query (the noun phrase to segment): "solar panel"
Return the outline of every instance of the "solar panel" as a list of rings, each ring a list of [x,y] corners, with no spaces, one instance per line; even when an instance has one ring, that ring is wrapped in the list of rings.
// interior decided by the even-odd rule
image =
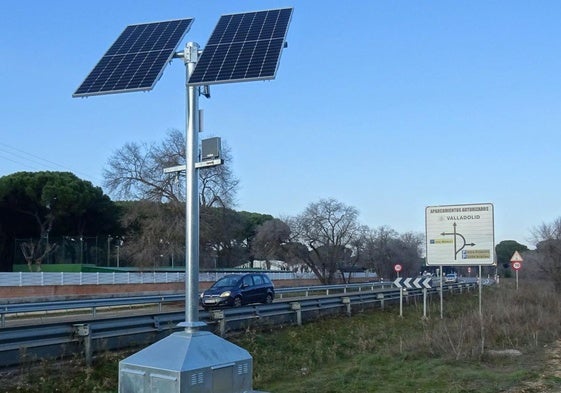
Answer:
[[[74,93],[72,97],[81,97],[95,95],[147,90],[151,90],[163,72],[165,65],[171,61],[177,47],[192,24],[193,18],[133,25],[127,26],[121,34]]]
[[[273,79],[276,73],[292,13],[292,8],[281,9],[226,15],[221,17],[201,55],[195,68],[189,79],[188,83],[192,85],[202,85],[243,81]]]

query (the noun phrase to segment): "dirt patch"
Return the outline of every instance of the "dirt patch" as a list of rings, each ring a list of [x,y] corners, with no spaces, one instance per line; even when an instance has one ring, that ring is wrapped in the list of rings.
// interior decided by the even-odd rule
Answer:
[[[545,367],[537,380],[524,382],[517,387],[508,390],[504,393],[557,393],[561,391],[561,339],[559,339],[545,350]]]

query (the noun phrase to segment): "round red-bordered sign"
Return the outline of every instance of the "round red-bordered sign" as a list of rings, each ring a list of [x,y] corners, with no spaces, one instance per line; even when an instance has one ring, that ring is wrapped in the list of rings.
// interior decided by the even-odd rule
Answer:
[[[512,263],[512,268],[517,271],[521,269],[522,265],[521,262],[520,262],[517,261]]]
[[[402,265],[398,264],[396,264],[394,265],[394,269],[396,272],[400,272],[402,269]]]

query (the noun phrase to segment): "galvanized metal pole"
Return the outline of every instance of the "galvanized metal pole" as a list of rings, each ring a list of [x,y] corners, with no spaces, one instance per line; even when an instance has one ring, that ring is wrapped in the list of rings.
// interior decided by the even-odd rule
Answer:
[[[199,262],[199,211],[198,188],[198,170],[194,167],[198,157],[199,112],[198,107],[198,87],[186,85],[187,93],[186,134],[186,226],[185,233],[186,237],[185,288],[185,321],[178,326],[184,326],[186,331],[191,332],[206,324],[199,321],[198,304]],[[197,43],[189,42],[185,46],[184,59],[187,70],[186,84],[197,63],[199,47]]]
[[[423,288],[423,319],[427,319],[427,288]]]
[[[482,265],[479,265],[479,314],[481,318],[483,317],[482,308]]]
[[[400,312],[399,316],[402,317],[403,317],[403,289],[404,288],[400,287]]]
[[[443,319],[443,267],[444,266],[440,265],[440,319]]]

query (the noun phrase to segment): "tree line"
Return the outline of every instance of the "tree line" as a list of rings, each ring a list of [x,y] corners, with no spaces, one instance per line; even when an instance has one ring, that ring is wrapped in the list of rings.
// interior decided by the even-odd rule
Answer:
[[[0,270],[10,271],[15,254],[22,253],[29,266],[39,270],[48,255],[54,253],[58,245],[53,239],[70,234],[82,237],[93,236],[106,238],[108,254],[111,239],[119,239],[121,265],[148,268],[184,265],[185,253],[185,193],[183,173],[165,174],[164,168],[185,164],[185,140],[181,131],[169,130],[163,141],[156,143],[128,143],[111,155],[104,173],[103,187],[118,200],[114,202],[102,190],[68,172],[19,172],[0,178]],[[274,217],[268,214],[234,210],[239,182],[231,171],[232,156],[226,146],[222,152],[225,164],[199,170],[200,238],[200,268],[205,269],[233,267],[246,262],[281,260],[287,269],[312,271],[323,284],[348,279],[354,271],[368,269],[382,277],[393,278],[395,263],[401,263],[405,275],[413,276],[425,269],[423,256],[424,234],[410,232],[401,234],[386,226],[371,228],[360,223],[358,210],[334,199],[323,199],[310,203],[302,213],[292,217]],[[561,218],[550,224],[545,224],[535,229],[537,249],[535,265],[541,266],[540,271],[559,276],[561,268]],[[514,250],[527,251],[527,247],[511,240],[497,244],[498,267],[503,274],[510,274],[507,257]],[[17,247],[14,240],[19,238],[31,238]],[[561,290],[561,277],[557,284]]]

